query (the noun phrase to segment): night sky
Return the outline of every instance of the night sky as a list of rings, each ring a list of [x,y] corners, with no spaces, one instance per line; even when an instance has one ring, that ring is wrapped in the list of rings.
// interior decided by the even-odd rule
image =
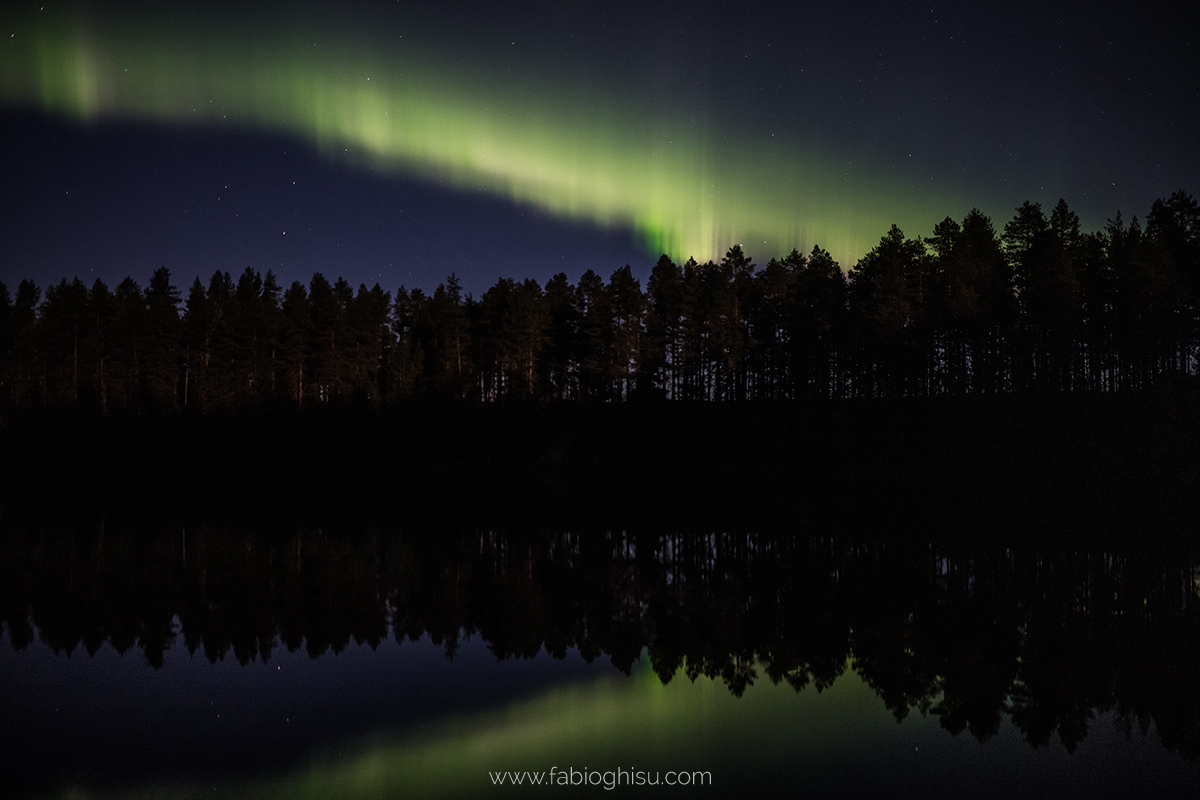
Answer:
[[[758,262],[818,243],[849,269],[896,222],[909,236],[926,235],[946,215],[961,219],[973,205],[990,215],[999,231],[1025,199],[1050,208],[1063,196],[1092,231],[1120,210],[1127,220],[1177,189],[1200,193],[1200,12],[1183,4],[1012,3],[396,3],[66,3],[7,0],[0,11],[0,123],[5,145],[0,151],[0,278],[12,292],[23,277],[43,286],[67,276],[114,285],[129,274],[143,284],[163,264],[181,288],[216,271],[274,270],[283,286],[318,272],[359,284],[431,289],[453,271],[476,296],[502,276],[544,280],[563,270],[573,282],[589,267],[606,276],[628,262],[643,279],[662,251],[678,260],[718,258],[737,242]]]

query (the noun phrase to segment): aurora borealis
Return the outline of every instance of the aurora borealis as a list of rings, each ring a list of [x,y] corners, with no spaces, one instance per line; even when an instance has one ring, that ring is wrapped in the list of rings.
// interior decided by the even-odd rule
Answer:
[[[647,253],[667,252],[675,258],[717,259],[735,241],[765,241],[785,250],[818,240],[840,252],[851,252],[870,239],[883,217],[872,196],[891,187],[841,187],[837,165],[826,160],[714,135],[712,142],[691,123],[660,119],[654,108],[639,108],[599,92],[583,98],[529,82],[512,85],[486,76],[462,77],[422,68],[427,62],[420,50],[403,47],[385,54],[383,46],[362,52],[310,29],[267,39],[234,31],[218,34],[219,47],[201,41],[188,29],[114,31],[66,24],[37,26],[30,45],[7,72],[24,77],[5,87],[7,96],[86,122],[110,118],[147,119],[167,123],[247,126],[296,134],[328,153],[353,152],[353,157],[468,189],[480,189],[543,209],[554,215],[609,226],[631,226],[646,244]],[[937,213],[929,198],[919,198],[926,216]],[[831,199],[839,217],[818,210]]]
[[[6,114],[43,114],[86,134],[132,123],[173,135],[228,138],[227,172],[237,175],[245,137],[283,137],[320,156],[349,182],[382,175],[400,196],[414,185],[436,187],[473,204],[480,194],[564,224],[627,236],[648,267],[661,251],[678,260],[718,258],[735,242],[761,260],[819,243],[849,268],[893,222],[912,234],[928,234],[934,222],[977,205],[1002,223],[1025,198],[1050,204],[1064,195],[1093,229],[1119,209],[1128,215],[1200,176],[1194,144],[1195,73],[1181,71],[1196,59],[1158,19],[1132,23],[1093,5],[1085,24],[1029,9],[1001,20],[960,9],[913,5],[889,10],[826,3],[729,9],[718,4],[564,9],[549,4],[504,11],[479,5],[359,4],[347,8],[122,6],[120,11],[74,4],[15,4],[6,13],[0,96]],[[273,268],[282,241],[252,241],[213,212],[207,216],[209,269]],[[4,234],[5,280],[77,260],[52,246],[35,246],[16,219]],[[25,186],[6,195],[5,214],[51,214],[56,200]],[[475,206],[438,215],[421,227],[423,236],[449,239],[481,213]],[[386,212],[370,226],[328,233],[370,252],[372,233],[389,226]],[[298,277],[319,268],[330,241],[315,235],[304,250],[315,264],[289,259]],[[189,236],[176,236],[170,245],[138,250],[155,264],[177,262]],[[378,259],[393,264],[429,243],[394,235],[378,246],[402,251]],[[172,178],[169,158],[156,181],[193,195],[210,190]],[[1127,38],[1123,48],[1082,56],[1116,33]],[[462,271],[452,246],[432,275]],[[485,247],[496,252],[514,248],[514,242],[492,234]],[[1157,29],[1159,51],[1151,56],[1140,36]],[[555,270],[535,262],[527,271],[542,280]],[[282,238],[283,224],[257,226]],[[1167,75],[1144,74],[1150,60]],[[319,209],[293,213],[320,219]]]

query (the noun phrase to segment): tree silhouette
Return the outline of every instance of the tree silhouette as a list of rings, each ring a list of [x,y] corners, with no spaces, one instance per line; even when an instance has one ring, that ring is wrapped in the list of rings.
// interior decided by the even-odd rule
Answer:
[[[453,273],[433,291],[358,287],[314,273],[307,288],[297,281],[284,293],[273,275],[247,267],[235,282],[226,271],[193,281],[182,307],[166,266],[154,271],[145,291],[128,277],[112,292],[99,280],[89,290],[77,279],[50,286],[43,303],[38,286],[22,280],[13,298],[0,286],[0,396],[6,407],[71,406],[112,410],[236,408],[271,401],[301,405],[356,399],[372,405],[409,399],[619,401],[646,394],[677,400],[830,399],[1044,392],[1139,390],[1195,372],[1200,316],[1200,208],[1189,194],[1180,191],[1154,203],[1143,231],[1136,217],[1127,226],[1119,213],[1100,232],[1083,233],[1078,215],[1061,199],[1047,217],[1037,203],[1024,202],[998,237],[990,219],[974,208],[959,222],[946,216],[927,239],[909,238],[894,225],[847,273],[818,245],[805,257],[795,250],[758,268],[738,244],[718,262],[676,264],[664,254],[652,268],[644,291],[629,264],[614,271],[606,282],[591,269],[574,285],[561,272],[542,286],[532,280],[501,279],[477,300],[467,295]]]
[[[41,342],[38,348],[42,352],[46,402],[54,406],[77,405],[81,400],[81,387],[90,384],[88,373],[90,347],[88,297],[87,289],[77,277],[69,284],[64,280],[47,290],[45,302],[42,306],[38,328]]]
[[[311,369],[308,365],[312,331],[311,314],[306,290],[303,284],[295,280],[284,294],[280,309],[280,317],[278,355],[279,367],[282,372],[282,384],[286,397],[301,404],[305,400],[306,380],[311,384]]]
[[[645,385],[649,379],[648,372],[645,380],[640,380],[644,372],[642,350],[646,308],[646,301],[637,279],[633,277],[631,267],[626,265],[611,274],[608,289],[612,302],[614,329],[612,348],[612,375],[615,382],[614,393],[617,398],[628,399],[639,384]]]
[[[545,389],[542,396],[557,401],[577,399],[579,390],[578,383],[579,366],[577,353],[581,316],[575,302],[576,288],[570,284],[565,273],[558,273],[549,280],[544,288],[543,299],[546,316],[546,334],[548,340],[544,349],[540,371]]]
[[[581,399],[613,400],[613,386],[615,377],[614,341],[616,337],[613,298],[599,275],[589,269],[581,277],[576,289],[576,300],[580,321],[578,351]]]
[[[644,371],[651,375],[656,386],[661,389],[666,398],[679,399],[682,394],[685,373],[683,327],[685,318],[684,307],[684,279],[682,270],[664,253],[653,268],[647,284],[648,315],[643,355]]]
[[[178,305],[180,301],[179,291],[170,284],[170,274],[166,267],[160,267],[152,274],[145,296],[147,306],[144,354],[144,378],[147,404],[162,408],[175,407],[178,395],[180,320]]]
[[[928,393],[928,349],[923,347],[928,330],[925,318],[930,287],[927,276],[925,248],[920,240],[909,240],[894,224],[877,246],[861,259],[849,275],[849,293],[850,309],[858,335],[858,386],[854,390],[855,394],[873,397],[887,397]]]
[[[841,361],[848,344],[845,337],[846,281],[841,268],[827,251],[816,246],[801,265],[798,254],[789,257],[797,270],[792,288],[789,321],[794,391],[797,398],[826,400],[843,396],[842,370]]]

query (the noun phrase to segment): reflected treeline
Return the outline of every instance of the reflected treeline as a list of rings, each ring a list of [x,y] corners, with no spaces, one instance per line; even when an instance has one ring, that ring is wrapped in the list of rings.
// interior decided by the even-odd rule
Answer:
[[[579,650],[588,661],[604,655],[627,672],[645,647],[662,681],[684,674],[719,678],[737,696],[757,680],[785,681],[796,689],[829,687],[850,662],[899,720],[914,710],[937,715],[952,734],[967,730],[981,742],[996,734],[1006,714],[1035,747],[1057,736],[1073,751],[1098,713],[1110,712],[1126,730],[1155,728],[1165,747],[1194,759],[1200,750],[1200,574],[1194,554],[1174,556],[874,542],[852,537],[754,533],[666,534],[656,531],[505,532],[487,528],[460,533],[252,529],[178,523],[117,527],[103,523],[72,531],[5,528],[0,564],[1,615],[14,647],[22,650],[37,636],[58,653],[95,652],[106,642],[119,652],[138,648],[152,668],[162,666],[166,650],[180,647],[211,660],[268,661],[277,647],[306,651],[314,658],[360,642],[376,648],[428,636],[452,657],[463,636],[481,636],[499,659]]]
[[[1099,232],[1085,233],[1076,214],[1061,200],[1049,214],[1027,201],[1000,232],[979,210],[936,224],[930,237],[909,238],[895,226],[847,272],[822,248],[771,259],[760,269],[738,244],[718,262],[676,264],[665,255],[653,267],[644,289],[627,264],[606,279],[589,269],[573,284],[563,272],[546,281],[501,279],[478,298],[465,294],[454,275],[433,291],[358,287],[319,274],[286,288],[249,267],[237,278],[220,271],[180,292],[166,267],[155,270],[145,288],[129,277],[112,289],[98,279],[89,287],[77,278],[42,289],[28,281],[0,289],[0,408],[59,407],[111,410],[181,409],[208,411],[266,404],[309,405],[349,399],[376,404],[408,399],[614,401],[638,396],[682,400],[881,398],[1036,392],[1103,392],[1137,390],[1196,372],[1200,303],[1200,205],[1181,190],[1153,204],[1143,226],[1118,214]]]

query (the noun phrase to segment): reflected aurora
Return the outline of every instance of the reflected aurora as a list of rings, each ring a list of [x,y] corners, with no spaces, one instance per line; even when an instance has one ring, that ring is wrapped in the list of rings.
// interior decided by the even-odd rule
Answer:
[[[652,787],[654,796],[723,797],[747,792],[764,797],[795,797],[797,790],[812,796],[962,796],[987,786],[1006,796],[1034,796],[1041,785],[1101,788],[1123,778],[1131,763],[1121,757],[1125,736],[1108,711],[1091,720],[1089,740],[1070,757],[1057,740],[1032,759],[1017,727],[1008,724],[985,745],[965,733],[949,737],[935,714],[910,714],[899,724],[850,663],[833,684],[820,693],[811,685],[798,692],[786,683],[774,685],[761,676],[739,699],[722,681],[703,677],[688,681],[682,668],[670,683],[662,685],[644,653],[630,680],[618,675],[549,691],[499,711],[455,719],[400,739],[383,731],[372,740],[349,744],[284,774],[239,783],[126,787],[120,794],[127,798],[192,798],[220,796],[243,798],[352,798],[526,796],[529,788],[493,785],[488,772],[611,771],[710,771],[712,786]],[[1175,780],[1192,767],[1159,751],[1152,769]],[[1068,773],[1083,784],[1061,783],[1060,760],[1068,757],[1075,767]],[[67,788],[57,796],[83,799],[94,795],[83,789]],[[612,792],[647,791],[646,787],[619,785]],[[608,796],[606,787],[589,786],[590,796]],[[581,786],[551,788],[577,797]]]
[[[461,189],[489,192],[567,219],[635,230],[651,256],[664,252],[676,258],[718,259],[733,242],[768,257],[821,244],[845,264],[867,251],[893,221],[917,234],[959,205],[958,201],[855,174],[853,165],[815,145],[779,144],[764,132],[761,137],[706,121],[706,110],[651,96],[632,102],[603,87],[498,76],[482,66],[377,34],[355,36],[327,27],[280,29],[240,24],[154,24],[54,17],[48,12],[25,23],[11,23],[2,58],[0,102],[31,106],[83,121],[130,119],[161,123],[257,129],[300,137],[330,156],[396,171]]]
[[[644,653],[631,679],[618,675],[551,691],[496,712],[454,720],[400,740],[385,736],[345,749],[340,757],[322,756],[290,773],[252,782],[219,787],[224,796],[319,798],[461,797],[524,794],[515,788],[492,786],[488,772],[569,770],[592,771],[639,770],[662,774],[669,770],[711,771],[712,787],[676,787],[692,796],[726,796],[738,780],[770,774],[784,757],[790,771],[807,765],[815,772],[853,773],[857,761],[874,749],[893,747],[897,725],[869,687],[850,669],[823,693],[809,687],[798,693],[785,683],[774,685],[762,677],[738,699],[721,680],[701,677],[689,682],[682,668],[671,682],[663,686]],[[154,786],[131,789],[123,797],[212,797],[213,786]],[[943,736],[931,719],[904,724],[904,731],[921,730],[932,742]],[[653,792],[672,795],[672,788],[658,785]]]

